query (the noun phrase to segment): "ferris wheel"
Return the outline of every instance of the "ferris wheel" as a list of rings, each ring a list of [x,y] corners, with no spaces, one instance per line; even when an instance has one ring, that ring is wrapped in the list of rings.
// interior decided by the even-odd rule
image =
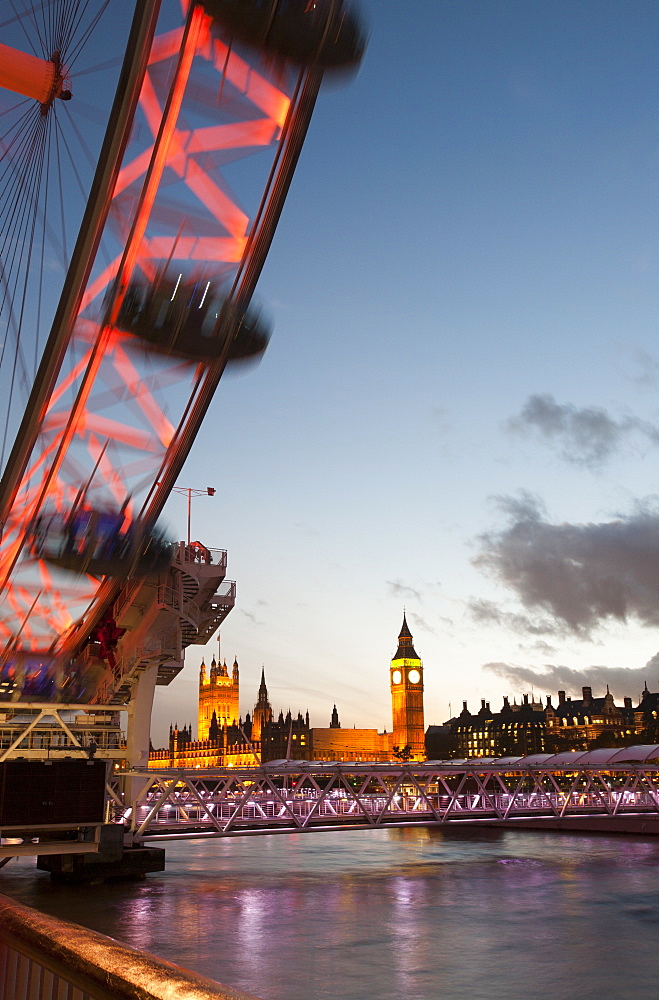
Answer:
[[[0,672],[22,655],[44,655],[69,661],[102,618],[126,576],[156,571],[166,559],[167,545],[154,528],[226,366],[260,355],[268,341],[269,325],[250,302],[283,206],[324,73],[358,64],[365,44],[359,18],[344,0],[139,0],[130,24],[121,24],[126,5],[107,0],[14,0],[0,25],[0,307],[0,454]],[[121,47],[123,54],[114,99],[110,97]]]

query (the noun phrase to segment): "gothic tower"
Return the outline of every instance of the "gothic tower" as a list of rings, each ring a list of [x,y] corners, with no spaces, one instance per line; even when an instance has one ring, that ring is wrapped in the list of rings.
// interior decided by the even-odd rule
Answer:
[[[213,656],[208,678],[203,660],[201,664],[199,682],[198,737],[200,741],[209,739],[211,722],[214,712],[219,728],[237,723],[240,716],[239,705],[239,667],[235,659],[230,677],[226,663],[218,663]]]
[[[264,669],[262,669],[262,674],[257,701],[255,705],[253,713],[252,732],[252,742],[260,741],[262,732],[266,724],[272,721],[272,709],[269,702],[268,693],[265,680]]]
[[[425,760],[423,689],[423,665],[413,646],[413,639],[404,615],[397,650],[390,666],[390,684],[392,700],[393,730],[393,745],[402,749],[409,746],[412,760]]]

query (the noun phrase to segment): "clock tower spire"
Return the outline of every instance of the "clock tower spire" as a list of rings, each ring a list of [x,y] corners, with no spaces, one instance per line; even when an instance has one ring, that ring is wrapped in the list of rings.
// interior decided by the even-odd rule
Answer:
[[[404,612],[402,627],[398,639],[398,647],[390,666],[390,685],[392,700],[393,730],[393,745],[402,751],[408,746],[411,759],[418,760],[425,760],[423,689],[423,665],[414,648],[412,635],[407,624]]]

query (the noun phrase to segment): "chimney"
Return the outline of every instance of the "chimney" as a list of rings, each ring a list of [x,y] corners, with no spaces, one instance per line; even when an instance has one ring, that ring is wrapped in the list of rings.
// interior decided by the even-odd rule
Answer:
[[[582,692],[583,702],[585,707],[590,705],[592,701],[592,687],[587,686],[582,687]]]
[[[558,693],[559,705],[563,705],[565,703],[566,699],[566,694],[564,690],[559,690]]]
[[[509,704],[509,700],[508,696],[504,696],[503,701],[503,705],[504,709],[510,708]]]
[[[551,695],[547,695],[546,698],[547,707],[553,707],[551,703]]]
[[[632,698],[630,697],[625,697],[624,700],[624,708],[628,710],[632,710]]]
[[[523,703],[525,706],[528,705],[528,694],[524,694],[523,699]]]
[[[482,698],[481,701],[481,709],[484,710],[485,710],[486,706],[486,703],[484,698]]]

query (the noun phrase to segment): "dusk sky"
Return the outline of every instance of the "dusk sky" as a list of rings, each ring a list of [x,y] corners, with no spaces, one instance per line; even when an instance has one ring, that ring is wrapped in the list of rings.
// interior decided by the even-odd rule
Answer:
[[[253,708],[263,666],[274,710],[310,711],[312,725],[327,726],[335,702],[343,726],[392,728],[388,666],[396,648],[404,609],[425,669],[425,722],[436,725],[485,698],[498,711],[504,695],[578,693],[585,683],[602,695],[608,682],[616,699],[659,687],[659,438],[657,42],[659,6],[648,0],[363,0],[371,37],[362,68],[347,85],[327,85],[320,98],[258,290],[274,322],[274,334],[260,367],[224,377],[178,485],[218,491],[193,501],[192,535],[210,547],[225,548],[238,599],[222,630],[222,658],[240,661],[242,715]],[[196,723],[198,664],[218,652],[215,642],[188,650],[185,670],[170,687],[157,689],[153,745],[165,744],[169,722]],[[95,129],[93,72],[70,102],[82,129]],[[186,537],[185,498],[172,496],[163,519],[175,537]],[[108,45],[127,29],[131,5],[117,0],[109,9],[126,9],[126,22],[114,17],[102,37]]]
[[[263,665],[274,708],[310,710],[312,724],[326,726],[335,701],[343,726],[392,727],[388,675],[404,608],[425,668],[425,723],[441,724],[467,700],[474,711],[485,697],[498,710],[504,694],[573,692],[588,682],[599,695],[607,682],[617,698],[659,686],[659,664],[647,666],[659,649],[659,409],[656,44],[659,10],[653,0],[583,2],[374,0],[366,6],[372,36],[363,66],[351,85],[323,91],[259,289],[277,324],[261,367],[224,380],[179,483],[218,491],[193,503],[193,536],[227,550],[238,601],[222,630],[222,656],[241,663],[241,711],[251,711]],[[196,722],[197,666],[218,647],[188,649],[185,670],[169,689],[159,689],[154,716],[154,745],[164,742],[169,721]],[[186,500],[173,497],[166,518],[183,538]]]

